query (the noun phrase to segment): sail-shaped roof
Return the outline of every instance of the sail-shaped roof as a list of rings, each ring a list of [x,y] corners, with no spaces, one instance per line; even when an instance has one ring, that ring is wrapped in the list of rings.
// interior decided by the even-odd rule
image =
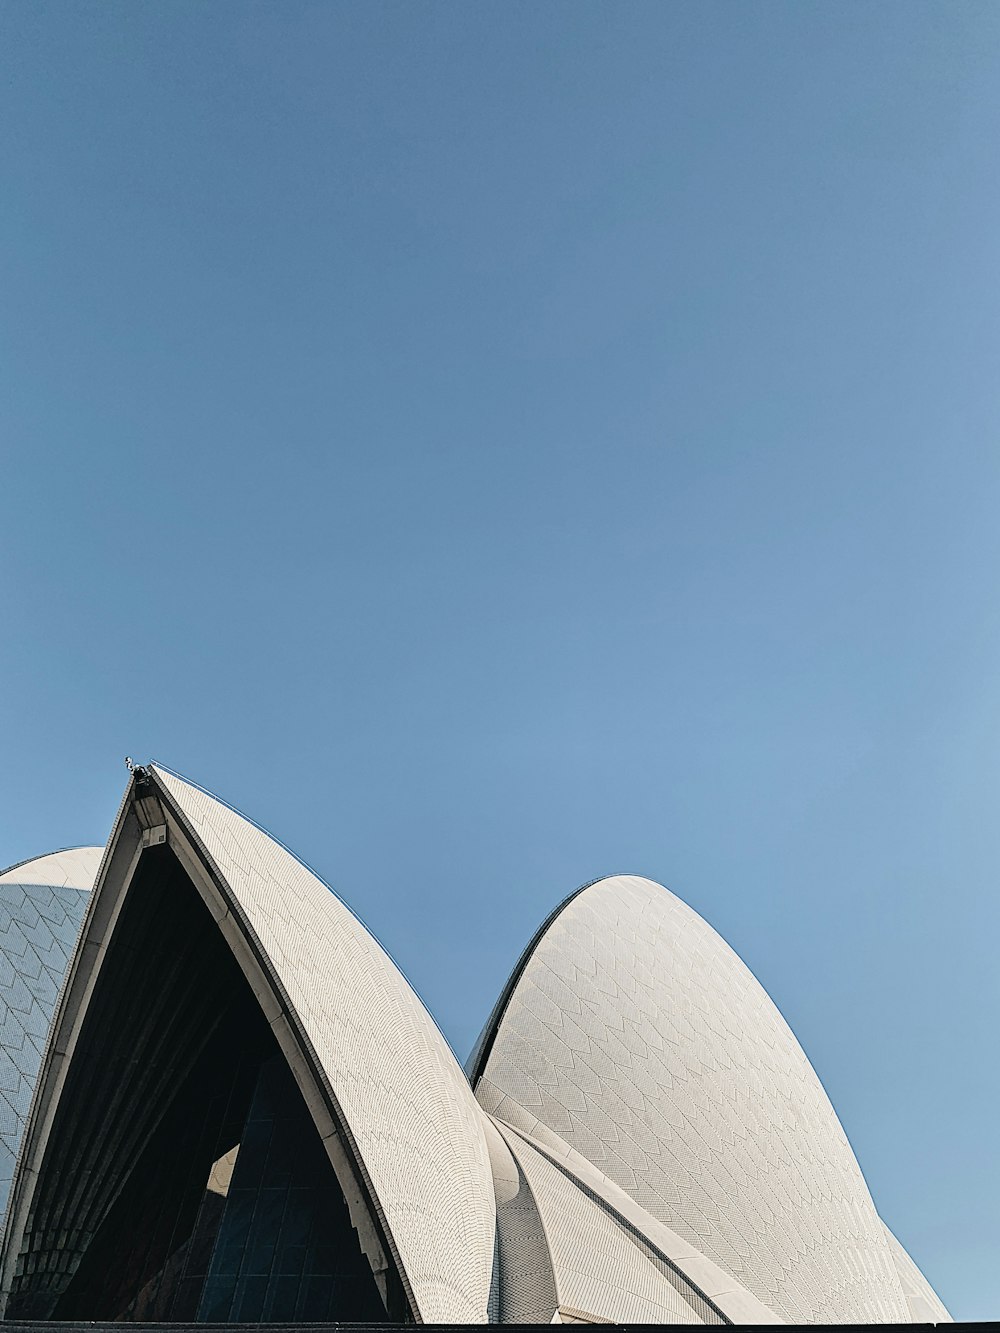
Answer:
[[[512,1124],[536,1123],[552,1131],[661,1223],[675,1231],[786,1322],[908,1322],[910,1315],[889,1242],[845,1133],[811,1065],[772,1001],[737,955],[696,913],[664,888],[638,876],[616,876],[598,881],[573,896],[549,921],[520,962],[478,1046],[470,1069],[479,1101],[493,1115]]]

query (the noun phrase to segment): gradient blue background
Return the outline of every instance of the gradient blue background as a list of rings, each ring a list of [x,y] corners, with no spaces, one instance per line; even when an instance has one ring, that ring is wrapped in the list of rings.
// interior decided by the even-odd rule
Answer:
[[[107,835],[127,776],[121,756],[157,757],[248,812],[327,876],[395,955],[463,1057],[521,947],[550,907],[585,879],[624,869],[662,879],[714,924],[750,964],[800,1036],[845,1123],[881,1211],[959,1318],[1000,1317],[997,1022],[1000,847],[1000,288],[1000,9],[992,3],[364,3],[8,3],[2,22],[2,393],[0,863]]]

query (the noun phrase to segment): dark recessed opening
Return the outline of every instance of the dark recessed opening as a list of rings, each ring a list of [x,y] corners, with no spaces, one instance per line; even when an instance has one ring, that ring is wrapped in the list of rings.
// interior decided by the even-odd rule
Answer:
[[[386,1320],[386,1308],[351,1222],[343,1193],[295,1082],[254,996],[208,911],[173,853],[165,847],[144,851],[92,997],[49,1139],[7,1309],[7,1319],[230,1322]]]

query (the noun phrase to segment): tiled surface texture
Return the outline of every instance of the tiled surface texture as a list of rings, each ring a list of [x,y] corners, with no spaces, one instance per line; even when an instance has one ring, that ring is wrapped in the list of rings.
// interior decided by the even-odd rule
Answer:
[[[550,1128],[647,1211],[690,1243],[788,1323],[908,1322],[911,1317],[888,1241],[849,1143],[814,1071],[775,1006],[741,960],[700,917],[661,886],[637,877],[621,876],[599,881],[572,899],[536,944],[501,1019],[477,1094],[492,1111],[505,1095]]]
[[[533,1196],[547,1238],[559,1307],[589,1317],[595,1322],[674,1324],[702,1324],[702,1320],[638,1248],[622,1228],[570,1180],[513,1130],[498,1122],[498,1127]]]
[[[450,1048],[393,961],[330,889],[269,836],[212,797],[159,768],[155,774],[198,837],[245,914],[311,1042],[355,1140],[400,1255],[424,1321],[484,1322],[487,1317],[494,1258],[495,1204],[482,1113]]]
[[[536,1201],[523,1172],[510,1152],[497,1126],[484,1116],[493,1177],[497,1211],[497,1237],[496,1306],[491,1316],[500,1323],[543,1324],[550,1322],[559,1306],[550,1251]]]
[[[0,1221],[6,1211],[15,1163],[41,1062],[50,1021],[69,963],[89,896],[103,853],[101,848],[78,848],[43,856],[21,864],[0,875]]]
[[[700,1251],[636,1203],[634,1199],[552,1131],[507,1096],[498,1099],[487,1084],[480,1084],[482,1103],[496,1123],[510,1127],[565,1174],[585,1194],[605,1208],[650,1255],[705,1323],[730,1323],[760,1326],[785,1322]]]
[[[944,1305],[905,1249],[886,1226],[885,1231],[911,1316],[912,1323],[930,1323],[953,1322]]]
[[[89,891],[93,886],[104,852],[103,847],[79,847],[53,852],[15,865],[0,875],[0,886],[9,883],[49,886]]]
[[[596,882],[567,902],[538,935],[488,1030],[476,1100],[448,1045],[394,963],[333,892],[266,833],[198,788],[158,768],[155,777],[215,870],[232,914],[243,918],[311,1046],[347,1129],[423,1320],[436,1323],[587,1321],[698,1324],[946,1322],[948,1313],[905,1251],[881,1223],[843,1130],[810,1064],[776,1008],[739,958],[691,909],[653,882],[626,875]],[[87,847],[38,858],[0,874],[0,1210],[4,1210],[49,1026],[103,851]],[[229,934],[237,951],[246,936]]]

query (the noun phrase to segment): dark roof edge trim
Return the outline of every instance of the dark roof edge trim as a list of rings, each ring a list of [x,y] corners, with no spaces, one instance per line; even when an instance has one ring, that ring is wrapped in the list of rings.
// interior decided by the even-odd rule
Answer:
[[[465,1064],[464,1068],[474,1091],[477,1083],[483,1074],[494,1044],[501,1023],[515,989],[534,953],[551,926],[566,908],[583,892],[606,879],[616,877],[613,875],[602,875],[582,885],[560,902],[538,927],[520,956],[482,1030]]]

